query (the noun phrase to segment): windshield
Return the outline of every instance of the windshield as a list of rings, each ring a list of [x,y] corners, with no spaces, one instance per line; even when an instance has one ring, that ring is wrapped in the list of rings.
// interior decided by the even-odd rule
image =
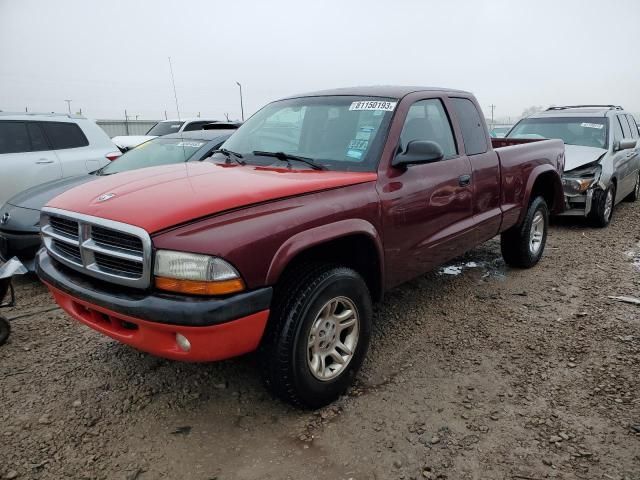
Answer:
[[[262,165],[281,165],[288,167],[284,162],[272,156],[257,155],[253,152],[277,152],[304,157],[329,170],[350,171],[375,171],[391,117],[397,102],[392,99],[373,97],[335,96],[307,97],[278,101],[266,106],[244,123],[224,144],[225,149],[241,154],[247,163]],[[300,162],[293,162],[292,168],[311,168]]]
[[[169,134],[178,132],[180,128],[184,122],[180,121],[164,121],[158,123],[151,128],[145,135],[161,136]]]
[[[102,168],[99,172],[100,175],[107,175],[142,168],[183,162],[188,160],[208,142],[202,140],[198,140],[174,138],[157,138],[144,143],[129,151],[116,160]]]
[[[562,139],[565,144],[603,148],[607,148],[608,123],[606,118],[602,117],[551,117],[549,118],[528,118],[519,122],[508,135],[509,138],[535,138]]]

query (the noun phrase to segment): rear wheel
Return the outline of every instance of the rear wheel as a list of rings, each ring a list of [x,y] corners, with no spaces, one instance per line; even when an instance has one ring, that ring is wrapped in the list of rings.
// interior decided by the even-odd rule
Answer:
[[[599,228],[603,228],[609,225],[612,217],[615,201],[615,195],[616,189],[614,184],[612,184],[605,190],[595,190],[592,201],[592,208],[590,214],[590,220],[592,225]]]
[[[351,385],[368,349],[371,326],[372,310],[371,298],[365,282],[357,272],[349,268],[338,266],[307,266],[301,267],[290,275],[280,290],[281,294],[276,298],[272,315],[261,349],[263,357],[263,375],[268,388],[278,397],[297,406],[312,408],[318,408],[334,401]]]
[[[545,201],[542,197],[536,197],[530,204],[524,219],[522,223],[502,233],[501,238],[501,249],[503,257],[506,263],[511,266],[521,268],[529,268],[537,264],[543,253],[546,242],[547,233],[549,221],[549,214],[547,205]]]
[[[636,177],[636,179],[634,189],[625,199],[627,201],[632,202],[637,201],[640,197],[640,171],[639,171]]]
[[[8,321],[0,315],[0,345],[4,344],[8,338],[10,334],[10,325]]]

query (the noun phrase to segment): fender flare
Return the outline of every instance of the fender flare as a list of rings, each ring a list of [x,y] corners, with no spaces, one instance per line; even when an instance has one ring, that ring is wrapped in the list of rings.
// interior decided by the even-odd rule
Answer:
[[[298,255],[308,249],[330,241],[353,235],[364,234],[373,241],[378,255],[380,272],[380,285],[383,285],[383,275],[384,269],[382,240],[375,227],[369,221],[354,218],[342,220],[299,232],[288,239],[277,250],[272,260],[267,273],[266,280],[266,285],[274,285],[290,261]]]
[[[560,175],[556,169],[551,164],[537,165],[530,173],[525,190],[526,196],[522,211],[518,223],[521,223],[527,211],[535,183],[541,175],[551,172],[553,180],[554,203],[553,208],[549,207],[553,213],[561,213],[564,209],[564,192]]]

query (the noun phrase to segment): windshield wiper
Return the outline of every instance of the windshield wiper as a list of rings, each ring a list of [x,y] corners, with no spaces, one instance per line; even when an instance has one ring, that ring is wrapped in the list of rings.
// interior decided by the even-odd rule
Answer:
[[[246,165],[246,162],[242,160],[243,156],[242,154],[223,148],[219,148],[221,149],[214,150],[211,154],[220,153],[226,156],[226,161],[228,164],[231,160],[231,159],[235,160],[238,164],[242,165]]]
[[[291,168],[290,160],[293,160],[305,163],[315,170],[327,170],[327,168],[314,162],[311,158],[299,156],[282,152],[253,151],[253,155],[262,156],[273,157],[288,163],[289,168]]]

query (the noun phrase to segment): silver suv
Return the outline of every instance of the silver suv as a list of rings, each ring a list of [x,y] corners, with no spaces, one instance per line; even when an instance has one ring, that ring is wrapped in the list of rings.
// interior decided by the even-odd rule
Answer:
[[[640,196],[640,136],[638,127],[633,116],[625,111],[620,106],[608,105],[554,106],[544,111],[520,120],[507,134],[507,138],[551,138],[562,139],[565,143],[565,169],[562,176],[567,210],[562,215],[587,216],[595,226],[604,227],[608,225],[611,219],[614,206],[624,199],[635,202]]]
[[[100,127],[92,121],[78,115],[58,114],[4,113],[0,114],[0,206],[16,194],[28,188],[61,178],[85,174],[99,169],[121,155],[119,150]]]

